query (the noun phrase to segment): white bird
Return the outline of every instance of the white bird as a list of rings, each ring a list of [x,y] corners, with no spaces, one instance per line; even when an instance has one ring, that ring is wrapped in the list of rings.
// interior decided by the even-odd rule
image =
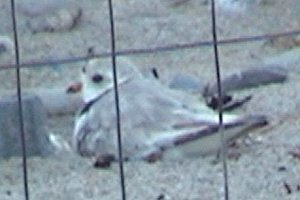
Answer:
[[[121,128],[123,149],[122,150],[124,160],[141,160],[154,161],[160,159],[193,156],[205,155],[219,150],[221,146],[221,138],[218,131],[219,127],[219,123],[218,114],[210,109],[195,96],[181,91],[173,90],[152,79],[145,78],[130,61],[124,58],[117,58],[117,71],[120,108]],[[85,104],[78,114],[76,120],[73,138],[73,146],[77,153],[83,156],[87,156],[95,158],[97,162],[104,166],[109,164],[112,160],[118,160],[118,153],[116,120],[115,101],[112,68],[110,59],[92,59],[82,69],[81,75],[82,83],[82,93]],[[251,128],[262,126],[267,123],[266,117],[262,115],[241,116],[230,114],[224,114],[224,132],[226,141],[237,137],[246,132]]]

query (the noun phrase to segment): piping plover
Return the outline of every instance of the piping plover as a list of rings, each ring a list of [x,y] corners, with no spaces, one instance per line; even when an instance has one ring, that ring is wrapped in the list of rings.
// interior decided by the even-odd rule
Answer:
[[[154,161],[159,159],[195,156],[204,155],[218,151],[222,145],[219,133],[219,123],[218,114],[209,108],[197,97],[183,91],[172,90],[154,79],[148,79],[144,77],[130,60],[123,58],[117,58],[117,69],[122,137],[123,151],[124,160],[141,160]],[[116,113],[115,109],[113,77],[111,63],[111,59],[92,59],[81,69],[82,93],[85,104],[81,110],[77,114],[73,138],[73,146],[77,153],[83,156],[89,156],[95,158],[97,162],[104,166],[114,160],[118,160],[118,153],[116,123]],[[223,114],[224,133],[226,141],[231,140],[247,132],[251,129],[266,125],[267,121],[265,115],[248,115],[244,116],[231,114]]]

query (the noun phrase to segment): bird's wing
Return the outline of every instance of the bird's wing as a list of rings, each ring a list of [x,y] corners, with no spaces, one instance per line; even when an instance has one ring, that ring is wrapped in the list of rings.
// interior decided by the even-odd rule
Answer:
[[[88,116],[85,112],[85,114],[79,115],[76,119],[73,135],[72,142],[72,146],[75,151],[81,155],[84,155],[82,148],[83,142],[87,136],[90,132],[90,130],[88,120]]]
[[[201,154],[209,151],[216,150],[220,148],[221,141],[221,137],[217,137],[221,126],[217,123],[202,123],[201,125],[190,128],[184,128],[175,130],[171,133],[162,133],[159,137],[153,138],[152,142],[154,146],[156,146],[163,151],[165,151],[171,148],[185,146],[192,142],[193,146],[190,151],[197,152],[197,154]],[[263,126],[267,124],[267,120],[265,116],[261,115],[250,115],[252,116],[240,117],[233,120],[225,122],[223,126],[225,141],[227,141],[236,137],[237,137],[253,128],[257,128]]]

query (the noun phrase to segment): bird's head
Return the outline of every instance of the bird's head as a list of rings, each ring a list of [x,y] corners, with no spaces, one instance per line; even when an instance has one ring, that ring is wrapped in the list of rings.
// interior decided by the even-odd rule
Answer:
[[[82,92],[83,98],[85,102],[87,102],[99,95],[103,94],[106,91],[114,87],[113,82],[113,71],[111,59],[107,58],[91,59],[81,70]],[[116,60],[117,72],[117,79],[119,84],[129,79],[131,79],[137,76],[141,76],[133,64],[128,60],[124,58],[119,58]]]

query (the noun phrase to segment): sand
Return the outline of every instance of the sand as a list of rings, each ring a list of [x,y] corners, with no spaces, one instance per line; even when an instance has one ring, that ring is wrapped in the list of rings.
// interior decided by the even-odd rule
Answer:
[[[228,159],[228,168],[230,199],[237,200],[278,199],[300,199],[300,160],[288,153],[294,148],[300,146],[300,120],[298,116],[300,112],[300,96],[297,92],[300,85],[300,59],[295,59],[287,65],[290,72],[289,80],[282,84],[272,84],[238,92],[237,95],[253,94],[253,100],[237,111],[243,113],[263,113],[270,117],[270,126],[250,133],[251,140],[240,142],[237,148],[230,148],[238,151],[240,155],[237,159]],[[174,4],[175,1],[167,0],[161,1],[115,0],[117,49],[136,48],[144,48],[211,39],[210,10],[205,1],[191,0],[181,4]],[[152,164],[141,162],[125,163],[126,187],[128,199],[173,199],[177,200],[216,199],[224,199],[222,162],[215,162],[215,155],[205,157],[180,159],[172,161],[163,161]],[[61,200],[104,199],[121,199],[118,165],[114,163],[110,169],[94,169],[90,160],[79,157],[70,152],[61,152],[56,155],[43,158],[38,157],[28,158],[28,172],[30,199]],[[48,60],[73,56],[86,55],[91,46],[95,52],[109,51],[110,43],[107,5],[106,1],[87,0],[83,1],[70,0],[66,2],[80,6],[83,14],[79,24],[73,30],[50,33],[32,33],[25,22],[31,19],[19,12],[18,16],[21,62],[40,60]],[[218,18],[219,39],[294,30],[300,27],[299,15],[300,9],[300,1],[275,0],[264,5],[254,5],[244,12],[236,13],[219,9]],[[205,47],[188,50],[131,56],[132,60],[142,69],[157,67],[163,82],[167,82],[173,74],[180,72],[194,73],[206,82],[214,78],[214,64],[212,47]],[[278,40],[251,42],[220,46],[220,59],[222,76],[246,67],[259,66],[267,58],[276,58],[278,54],[292,48],[297,48],[298,43],[293,43],[293,38]],[[22,70],[22,89],[39,87],[43,88],[66,87],[70,82],[78,79],[78,69],[83,62],[60,65],[51,65],[25,69]],[[24,199],[22,167],[22,158],[15,157],[8,159],[0,159],[0,200],[17,200]],[[48,125],[49,131],[62,137],[67,141],[71,139],[74,120],[74,116],[49,117]],[[9,1],[0,1],[0,34],[12,37],[12,31],[9,13]],[[15,70],[0,70],[0,91],[15,89]],[[1,63],[13,63],[13,57],[4,55],[1,59]]]

